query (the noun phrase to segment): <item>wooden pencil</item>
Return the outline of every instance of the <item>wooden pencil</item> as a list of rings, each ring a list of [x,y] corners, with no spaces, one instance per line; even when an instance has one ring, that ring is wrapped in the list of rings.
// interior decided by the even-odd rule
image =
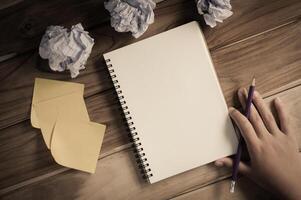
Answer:
[[[233,193],[234,193],[236,181],[237,181],[239,163],[241,159],[242,148],[243,142],[243,137],[240,135],[239,143],[237,148],[237,152],[235,156],[235,159],[233,164],[232,177],[230,188],[230,192]],[[253,96],[255,88],[255,78],[253,78],[252,82],[249,88],[248,95],[245,108],[244,114],[249,120],[250,114],[250,110],[252,103]]]

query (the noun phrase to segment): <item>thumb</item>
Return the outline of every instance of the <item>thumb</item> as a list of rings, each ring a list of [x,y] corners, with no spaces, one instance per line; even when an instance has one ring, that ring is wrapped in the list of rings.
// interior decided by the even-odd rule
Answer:
[[[225,166],[229,168],[232,168],[233,166],[233,160],[231,158],[227,157],[223,158],[222,158],[218,160],[216,160],[214,164],[218,167],[222,167]],[[251,177],[251,167],[244,163],[245,162],[240,161],[238,168],[239,173],[240,173],[248,177]]]

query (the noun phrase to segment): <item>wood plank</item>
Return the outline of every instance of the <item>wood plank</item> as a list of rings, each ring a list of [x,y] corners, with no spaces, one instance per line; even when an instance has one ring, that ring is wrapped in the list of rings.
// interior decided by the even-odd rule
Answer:
[[[0,11],[0,27],[7,27],[0,34],[0,41],[1,47],[0,52],[0,56],[15,52],[20,53],[37,48],[39,44],[41,37],[47,26],[58,24],[68,27],[75,23],[82,22],[85,28],[90,29],[100,24],[109,20],[109,13],[103,9],[103,1],[90,0],[86,1],[82,0],[81,1],[69,0],[62,2],[57,0],[40,2],[36,0],[34,1],[15,1],[6,3]],[[234,15],[223,23],[212,29],[204,25],[204,31],[209,44],[209,48],[216,48],[236,42],[243,39],[289,22],[300,16],[301,2],[297,0],[284,1],[274,0],[267,1],[253,0],[242,1],[236,0],[231,1],[233,7]],[[196,10],[195,2],[192,0],[187,0],[190,5],[190,11],[195,12]],[[155,15],[155,20],[160,22],[156,8]],[[59,17],[61,13],[65,13],[63,17]]]
[[[216,49],[226,45],[230,45],[244,39],[269,30],[295,20],[300,17],[301,3],[299,0],[291,0],[287,1],[275,0],[264,1],[258,0],[243,1],[237,0],[231,0],[232,5],[234,14],[223,22],[213,29],[206,27],[205,33],[207,37],[206,37],[209,44],[209,48]]]
[[[227,199],[236,200],[254,200],[252,199],[261,200],[272,199],[271,195],[267,192],[255,184],[245,177],[242,177],[238,179],[237,185],[235,189],[235,193],[230,193],[229,190],[230,179],[223,180],[218,182],[184,194],[171,199],[174,200],[193,200],[206,199],[223,200]]]
[[[226,178],[230,176],[230,169],[218,169],[211,164],[200,167],[170,178],[155,184],[145,184],[137,173],[138,171],[132,153],[127,149],[105,157],[100,159],[97,167],[96,174],[92,175],[73,170],[69,170],[63,173],[33,183],[13,191],[7,190],[0,190],[3,199],[14,199],[22,197],[22,199],[31,199],[35,198],[52,199],[86,198],[99,199],[165,199],[179,196],[180,194],[184,194],[215,182]],[[265,102],[269,102],[277,96],[281,97],[282,101],[286,103],[289,112],[292,117],[291,121],[295,130],[298,135],[298,142],[301,147],[301,118],[298,116],[301,111],[301,85],[295,87],[276,94],[267,98]],[[123,189],[129,187],[131,188]]]
[[[148,184],[141,179],[141,175],[138,173],[133,155],[130,150],[125,150],[101,159],[97,167],[96,174],[92,175],[88,175],[87,173],[79,173],[72,170],[31,185],[32,186],[23,188],[15,192],[11,192],[1,196],[1,199],[17,199],[21,197],[20,194],[22,194],[22,199],[72,199],[76,198],[83,199],[158,199],[166,199],[172,197],[172,195],[183,191],[190,188],[192,185],[207,184],[208,181],[215,179],[228,173],[226,169],[218,169],[211,165],[207,165],[189,172],[187,173],[190,175],[182,174],[177,176],[155,184]]]
[[[2,63],[0,61],[0,81],[2,82],[6,81],[4,80],[9,77],[11,73],[12,73],[18,68],[24,64],[24,63],[28,61],[28,60],[31,56],[32,52],[27,52],[29,53],[23,54],[15,58],[10,60],[10,61]]]

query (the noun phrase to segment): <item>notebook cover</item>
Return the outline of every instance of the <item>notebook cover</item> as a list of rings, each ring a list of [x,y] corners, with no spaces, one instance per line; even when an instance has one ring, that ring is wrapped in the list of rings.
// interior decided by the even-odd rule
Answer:
[[[229,117],[227,108],[206,44],[204,37],[197,22],[192,22],[105,54],[104,54],[111,76],[125,113],[135,142],[142,158],[145,169],[145,173],[151,183],[155,182],[197,167],[234,153],[237,146],[237,139],[233,126]]]

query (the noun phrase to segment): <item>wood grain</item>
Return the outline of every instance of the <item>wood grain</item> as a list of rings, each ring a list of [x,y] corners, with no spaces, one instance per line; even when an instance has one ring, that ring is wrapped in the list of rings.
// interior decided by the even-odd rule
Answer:
[[[229,187],[230,179],[223,180],[209,185],[182,195],[180,195],[174,198],[171,199],[173,200],[193,200],[206,199],[211,200],[209,199],[220,200],[230,199],[233,200],[244,200],[251,199],[262,200],[273,199],[273,197],[267,192],[253,183],[248,179],[244,177],[242,177],[238,179],[237,186],[235,189],[235,193],[230,193],[229,191]]]
[[[91,0],[86,1],[82,0],[78,1],[72,0],[68,0],[63,2],[58,0],[46,1],[41,2],[37,0],[31,1],[15,1],[11,0],[4,3],[2,9],[0,9],[0,27],[6,27],[0,34],[0,41],[1,47],[0,52],[0,56],[14,52],[20,53],[37,48],[39,44],[41,37],[44,32],[46,27],[50,25],[62,25],[69,27],[76,23],[81,22],[87,30],[92,29],[98,25],[109,21],[109,16],[108,12],[104,10],[103,1]],[[216,48],[236,42],[243,39],[289,22],[300,16],[301,2],[297,0],[284,1],[274,0],[265,1],[257,0],[247,0],[243,1],[235,0],[231,1],[234,11],[234,15],[223,23],[213,29],[206,27],[204,31],[209,42],[209,48]],[[192,0],[181,0],[182,4],[185,1],[190,4],[190,12],[196,12],[195,2]],[[156,8],[155,14],[156,20],[161,21],[157,17],[158,13]],[[64,13],[63,18],[61,14]]]
[[[0,45],[1,43],[0,55],[3,55],[14,52],[20,53],[37,48],[39,44],[42,34],[44,34],[46,27],[50,25],[62,25],[69,28],[73,25],[80,22],[83,24],[84,28],[90,28],[109,20],[109,16],[107,12],[104,11],[103,0],[72,0],[58,1],[60,0],[44,1],[33,0],[31,1],[22,1],[12,2],[12,4],[7,3],[7,8],[0,9],[0,26],[5,27],[0,34]]]
[[[223,23],[218,25],[216,28],[212,29],[208,28],[205,30],[206,38],[208,42],[210,49],[216,49],[225,46],[233,44],[250,37],[253,37],[257,35],[293,21],[294,21],[300,17],[301,3],[299,0],[288,0],[290,1],[274,0],[265,1],[257,0],[244,1],[236,0],[231,0],[232,5],[234,13],[230,18],[226,19]]]
[[[136,41],[128,34],[122,34],[116,33],[108,24],[99,28],[91,33],[93,37],[97,39],[90,57],[86,65],[86,69],[81,72],[80,76],[75,79],[70,78],[69,72],[63,73],[50,73],[46,71],[40,71],[41,68],[45,69],[46,62],[41,62],[36,51],[35,51],[28,55],[27,61],[17,61],[14,59],[1,63],[0,64],[0,74],[5,74],[1,80],[0,89],[0,109],[2,114],[0,116],[0,129],[16,124],[25,120],[29,119],[29,114],[34,82],[34,77],[39,77],[77,82],[85,84],[85,97],[87,97],[103,91],[113,87],[105,64],[104,65],[102,54],[109,51]],[[173,0],[168,3],[164,2],[158,6],[158,19],[161,22],[156,24],[139,40],[164,31],[184,23],[190,21],[195,13],[189,11],[190,6],[186,4],[182,4],[180,0]]]
[[[272,87],[275,88],[294,80],[299,77],[300,69],[298,66],[301,62],[295,56],[293,61],[291,57],[296,55],[297,50],[300,46],[300,40],[297,39],[300,32],[300,22],[298,21],[289,25],[293,25],[293,32],[288,31],[287,26],[280,28],[281,32],[274,31],[263,34],[255,38],[242,42],[234,47],[226,47],[212,51],[212,56],[221,82],[225,93],[230,92],[228,96],[226,95],[227,100],[233,96],[233,91],[229,92],[234,85],[237,88],[241,84],[246,85],[251,76],[255,74],[260,82],[264,82],[267,78],[262,76],[266,73],[262,73],[261,69],[265,68],[264,72],[275,70],[275,74],[271,80],[271,84],[261,84],[266,86],[264,93]],[[62,74],[56,74],[39,71],[36,67],[39,61],[37,53],[34,53],[25,63],[15,66],[15,62],[21,62],[13,60],[0,64],[1,74],[6,74],[5,78],[3,77],[0,87],[0,94],[4,97],[0,99],[0,109],[3,113],[0,117],[0,129],[20,122],[28,119],[33,83],[35,77],[41,77],[57,79],[70,80],[68,73]],[[102,27],[91,33],[96,37],[100,39],[96,43],[91,56],[87,64],[87,69],[83,71],[79,77],[73,81],[84,83],[86,85],[85,96],[89,96],[106,89],[110,86],[106,76],[101,75],[107,71],[100,55],[105,52],[130,43],[134,41],[129,35],[115,33],[110,27]],[[190,7],[188,4],[182,4],[176,1],[174,6],[166,5],[159,9],[158,16],[160,23],[152,26],[149,31],[141,39],[168,29],[192,19],[195,14],[186,14]],[[262,48],[256,49],[257,44],[261,44],[267,39],[273,38],[269,44],[275,46],[266,45]],[[236,77],[231,77],[234,72],[241,69],[242,74]],[[276,80],[284,73],[288,75],[284,78],[282,83]],[[270,48],[276,47],[280,51],[271,52]],[[174,11],[166,15],[165,9]],[[281,33],[286,35],[286,37],[282,37]],[[280,58],[281,54],[281,59],[274,59],[274,57]],[[249,77],[244,75],[250,73]],[[282,58],[283,56],[287,56],[288,58]],[[103,44],[101,41],[107,41]],[[237,67],[238,63],[241,66]],[[246,68],[245,70],[240,68]]]
[[[40,64],[38,54],[34,51],[31,58],[29,55],[29,60],[25,63],[16,65],[15,63],[21,63],[22,56],[0,64],[1,78],[0,94],[5,98],[0,98],[0,109],[3,113],[0,117],[0,129],[4,128],[28,119],[29,115],[29,110],[31,99],[31,94],[34,78],[39,76],[58,79],[70,80],[68,73],[62,74],[54,74],[39,71],[35,66],[40,65],[44,66],[45,63]],[[128,34],[122,34],[116,33],[107,25],[91,32],[92,36],[97,39],[91,56],[87,64],[87,70],[83,71],[80,76],[74,81],[86,84],[85,97],[89,96],[101,91],[107,87],[107,79],[102,83],[103,76],[100,75],[105,69],[100,55],[105,52],[130,43],[135,40]],[[145,38],[196,18],[196,10],[191,11],[194,2],[187,2],[183,0],[175,0],[161,3],[156,10],[157,18],[160,23],[156,23],[151,26],[149,30],[141,39]],[[219,50],[212,51],[213,55],[215,51],[219,52],[213,59],[216,65],[219,77],[223,78],[223,71],[219,71],[219,63],[222,63],[221,70],[228,70],[232,66],[237,66],[232,64],[235,53],[240,51],[234,48],[227,48],[226,50],[218,51]],[[212,42],[217,40],[210,40],[211,34],[206,34],[209,47]],[[299,42],[290,44],[294,48],[298,48]],[[245,40],[245,48],[249,47],[250,43]],[[291,35],[300,33],[296,32],[284,38],[291,39]],[[221,60],[220,57],[223,59],[227,57],[232,58],[227,60]],[[240,80],[246,80],[245,77],[240,77]],[[222,56],[230,54],[233,56]],[[263,40],[267,37],[262,36]],[[275,65],[273,68],[279,67]],[[298,76],[298,72],[294,75]],[[244,61],[249,61],[249,58]],[[262,65],[257,66],[262,68]],[[219,30],[214,33],[217,34]],[[235,71],[236,68],[232,67]],[[17,86],[18,90],[15,90]]]
[[[217,170],[213,165],[208,165],[198,168],[187,173],[179,175],[156,184],[148,184],[141,179],[141,175],[138,172],[133,154],[130,150],[125,150],[99,160],[96,172],[94,175],[89,175],[85,173],[79,173],[72,170],[31,185],[10,193],[1,196],[2,199],[17,199],[21,197],[24,199],[86,199],[112,199],[116,200],[121,199],[164,199],[171,198],[175,194],[183,192],[193,186],[198,186],[206,184],[212,180],[214,180],[229,173],[228,171],[223,169]]]
[[[86,30],[92,30],[102,25],[109,26],[110,16],[109,12],[104,9],[104,0],[96,1],[98,0],[66,0],[62,2],[58,0],[46,1],[41,1],[36,0],[32,1],[28,1],[10,2],[13,4],[6,3],[10,7],[0,10],[0,27],[6,27],[0,34],[0,45],[1,43],[0,56],[12,53],[23,53],[38,48],[41,38],[44,33],[47,26],[54,25],[60,25],[69,28],[73,25],[80,22]],[[156,15],[160,14],[159,10],[163,7],[168,7],[176,2],[182,4],[185,0],[177,0],[175,1],[159,3],[156,10]],[[193,1],[189,2],[191,9]],[[169,10],[173,13],[172,9]]]
[[[255,75],[257,88],[260,92],[265,93],[294,81],[300,79],[301,75],[301,55],[300,57],[301,42],[298,38],[301,33],[301,21],[295,21],[295,22],[270,32],[264,33],[258,36],[239,43],[239,44],[218,49],[212,52],[212,58],[226,99],[229,105],[235,104],[235,99],[233,99],[235,88],[244,87],[248,86]]]
[[[1,160],[0,165],[0,188],[4,188],[25,180],[29,178],[49,173],[50,172],[61,168],[61,166],[57,165],[53,159],[50,152],[46,147],[39,129],[33,129],[28,119],[26,122],[18,124],[10,128],[5,129],[1,132],[0,137],[1,142],[0,155]],[[101,151],[101,156],[108,155],[129,142],[124,122],[122,118],[119,104],[116,98],[115,90],[111,89],[96,95],[90,97],[86,102],[91,121],[107,124],[107,128]]]
[[[133,155],[129,149],[125,149],[109,156],[104,157],[99,160],[95,175],[89,175],[85,173],[73,170],[69,170],[61,174],[41,180],[13,191],[6,191],[2,190],[2,199],[14,199],[22,197],[22,199],[32,199],[36,198],[49,199],[71,199],[76,198],[87,199],[85,198],[94,199],[165,199],[179,196],[198,189],[215,182],[226,178],[230,176],[230,169],[218,169],[211,164],[200,167],[167,179],[155,184],[148,184],[143,182],[138,173]],[[265,101],[270,104],[276,96],[281,98],[288,108],[291,118],[292,127],[298,135],[298,142],[301,147],[301,118],[299,113],[301,112],[301,85],[295,87],[268,97]],[[215,193],[210,195],[217,195],[212,199],[220,198],[219,193]],[[255,186],[253,191],[259,191]],[[252,199],[248,196],[245,196],[246,199]],[[130,188],[124,190],[128,185]]]
[[[0,188],[4,188],[25,180],[38,176],[49,173],[58,167],[53,161],[50,154],[43,145],[42,139],[36,130],[30,128],[29,115],[34,79],[35,77],[39,77],[79,82],[85,84],[85,92],[86,102],[90,116],[93,121],[104,123],[108,125],[108,130],[106,133],[102,150],[102,154],[106,154],[127,144],[126,136],[120,117],[119,105],[117,103],[112,84],[101,54],[105,51],[116,48],[120,45],[125,45],[134,41],[128,34],[119,34],[114,31],[107,25],[96,30],[93,34],[99,38],[96,43],[90,58],[87,64],[87,69],[83,71],[77,79],[71,80],[68,73],[50,73],[41,71],[37,68],[38,56],[36,52],[29,53],[20,61],[13,59],[0,64],[0,70],[7,75],[3,77],[0,86],[0,108],[1,112],[0,119],[2,140],[0,140],[0,157],[5,157],[5,159],[0,165]],[[184,23],[190,20],[193,13],[187,11],[187,5],[175,1],[163,4],[159,10],[160,22],[151,28],[144,37],[148,37],[157,33]],[[26,141],[21,145],[18,141]],[[16,147],[10,150],[10,146]],[[19,165],[11,165],[16,162]],[[18,176],[13,175],[18,174]]]
[[[116,33],[109,25],[107,14],[103,9],[102,1],[76,1],[69,0],[62,2],[54,0],[42,2],[16,0],[18,1],[7,1],[0,9],[0,25],[7,28],[0,33],[1,55],[13,52],[25,53],[0,64],[0,159],[0,198],[9,199],[61,199],[78,198],[101,199],[130,199],[187,198],[197,198],[199,191],[204,189],[204,198],[220,198],[209,193],[225,189],[225,184],[221,182],[215,186],[214,182],[224,179],[229,176],[229,170],[218,170],[211,165],[201,167],[154,185],[144,184],[139,176],[130,151],[125,129],[119,114],[119,108],[114,91],[101,55],[106,52],[151,36],[195,19],[200,20],[193,0],[170,0],[160,3],[155,10],[157,20],[142,37],[135,41],[128,33]],[[297,0],[284,1],[274,0],[269,1],[251,0],[242,1],[232,0],[234,15],[213,29],[204,26],[204,21],[201,22],[213,59],[228,105],[238,105],[234,97],[234,91],[241,86],[247,86],[252,74],[256,75],[259,90],[267,96],[275,94],[271,90],[281,88],[285,85],[300,79],[301,75],[300,32],[300,14],[301,2]],[[29,116],[34,77],[40,77],[84,83],[86,102],[91,119],[108,125],[96,174],[91,176],[80,172],[61,167],[54,162],[49,152],[45,147],[39,131],[30,127]],[[78,21],[83,22],[85,27],[90,29],[92,36],[96,42],[86,68],[77,79],[71,80],[68,73],[50,73],[37,68],[45,66],[45,62],[40,62],[36,49],[46,26],[55,23],[70,26]],[[295,129],[300,131],[300,115],[301,105],[299,104],[300,88],[295,85],[289,90],[281,89],[276,94],[282,96],[284,101],[289,103]],[[261,199],[261,192],[247,182],[247,186]],[[254,196],[242,196],[238,193],[237,199],[250,198]],[[56,18],[52,16],[61,16],[61,12],[67,14],[63,17]],[[267,101],[275,97],[272,95]],[[301,142],[301,135],[297,137]]]
[[[5,160],[0,165],[0,188],[4,188],[33,177],[42,175],[50,172],[58,167],[52,160],[50,155],[44,147],[41,137],[36,136],[38,131],[30,128],[28,119],[29,115],[33,83],[34,77],[41,77],[68,80],[70,79],[68,74],[57,74],[42,72],[34,67],[37,57],[36,52],[25,56],[21,57],[23,62],[18,62],[13,59],[6,62],[6,65],[1,65],[0,70],[5,72],[6,67],[10,67],[13,69],[2,81],[0,87],[1,98],[0,103],[1,112],[0,119],[0,124],[4,127],[9,127],[1,131],[2,140],[0,140],[0,155],[6,155]],[[213,60],[215,64],[219,78],[229,105],[235,104],[233,91],[241,85],[247,85],[253,71],[257,74],[258,87],[261,92],[266,92],[283,85],[296,79],[301,76],[300,67],[300,55],[295,52],[299,47],[301,43],[297,39],[300,32],[300,22],[290,24],[276,31],[272,31],[250,39],[241,43],[212,51]],[[85,70],[80,77],[72,81],[80,82],[86,84],[85,93],[89,113],[94,121],[105,123],[109,125],[108,133],[105,138],[104,144],[105,152],[110,152],[116,148],[127,144],[121,125],[118,112],[118,106],[114,98],[112,86],[105,66],[99,53],[112,49],[117,48],[118,44],[123,45],[132,42],[129,36],[125,33],[122,37],[118,37],[110,28],[104,27],[93,33],[98,37],[112,42],[102,43],[97,43]],[[183,13],[175,8],[168,8],[174,10],[174,14],[162,14],[165,12],[162,8],[161,22],[157,25],[152,27],[145,37],[175,26],[192,17],[186,14],[185,8]],[[267,45],[259,49],[255,48],[264,41],[270,41]],[[113,37],[104,34],[110,30],[111,30]],[[269,51],[270,48],[282,49],[279,51]],[[275,57],[282,57],[278,63],[274,59]],[[26,141],[23,145],[19,145],[19,141]],[[116,106],[111,108],[106,106],[112,106],[110,102]],[[11,163],[20,163],[20,165],[11,165]],[[24,124],[16,124],[25,120]],[[272,62],[271,64],[263,65],[267,62]],[[236,58],[240,62],[233,62]],[[269,84],[263,84],[266,80]],[[10,150],[10,146],[16,147]],[[176,7],[183,6],[176,4]],[[19,176],[12,176],[17,173]],[[262,59],[262,63],[257,61]],[[288,63],[288,68],[284,67]],[[252,58],[256,56],[256,60]]]

